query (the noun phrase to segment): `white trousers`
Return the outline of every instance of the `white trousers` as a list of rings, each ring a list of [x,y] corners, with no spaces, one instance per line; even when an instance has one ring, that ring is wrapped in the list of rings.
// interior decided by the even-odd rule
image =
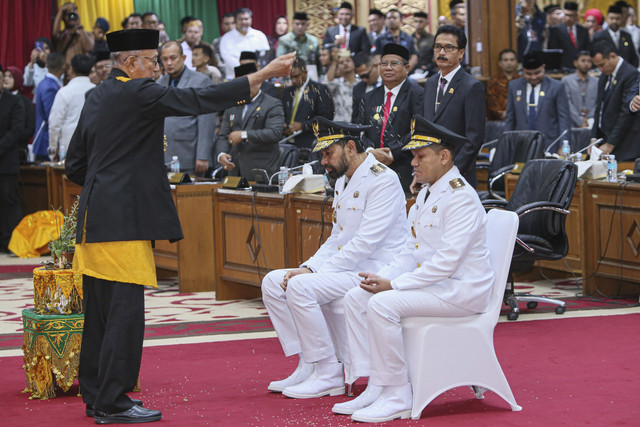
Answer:
[[[427,288],[412,290],[393,290],[372,294],[358,287],[349,291],[344,298],[344,304],[347,327],[347,336],[350,348],[350,364],[356,378],[370,376],[369,384],[381,386],[405,385],[409,380],[409,374],[405,356],[405,350],[402,329],[402,318],[416,316],[458,317],[476,314],[471,311],[451,304],[438,298]]]
[[[342,345],[346,346],[345,324],[342,306],[342,297],[351,289],[358,285],[360,280],[356,273],[349,272],[333,273],[318,273],[300,274],[289,279],[286,293],[280,285],[287,271],[285,268],[268,273],[263,280],[262,285],[263,300],[286,357],[301,353],[305,362],[312,363],[336,355],[336,350],[342,353],[343,359],[348,353],[348,349],[334,347],[332,336],[338,341],[345,341]],[[339,305],[332,308],[332,303]]]

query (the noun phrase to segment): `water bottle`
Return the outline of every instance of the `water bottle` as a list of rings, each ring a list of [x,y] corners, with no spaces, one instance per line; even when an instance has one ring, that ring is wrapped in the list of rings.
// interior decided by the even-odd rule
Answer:
[[[278,175],[278,180],[279,192],[280,194],[284,194],[283,188],[285,184],[289,177],[289,172],[287,167],[281,165],[280,170],[280,171]]]
[[[170,165],[170,171],[173,173],[179,173],[180,171],[180,166],[179,159],[177,155],[173,155],[172,158]]]
[[[60,162],[64,161],[66,157],[66,151],[67,147],[64,145],[60,145],[58,151],[58,157]]]
[[[571,148],[568,140],[564,139],[562,143],[562,148],[561,150],[563,159],[569,159],[571,152]]]
[[[607,181],[610,182],[617,182],[617,162],[615,158],[615,155],[610,154],[608,157],[607,166]]]

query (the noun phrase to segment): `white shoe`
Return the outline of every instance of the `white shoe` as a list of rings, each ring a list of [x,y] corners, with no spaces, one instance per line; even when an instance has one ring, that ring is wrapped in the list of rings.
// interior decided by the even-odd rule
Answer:
[[[340,395],[345,393],[345,385],[344,381],[343,368],[341,363],[336,362],[328,364],[317,364],[315,370],[311,376],[301,383],[287,387],[282,391],[283,395],[293,398],[303,399],[320,397],[328,395],[333,396]]]
[[[412,394],[411,383],[400,386],[384,386],[380,397],[372,404],[362,409],[356,410],[352,416],[352,420],[362,422],[373,423],[390,421],[398,418],[405,419],[410,418],[412,405]]]
[[[276,392],[280,393],[287,387],[302,383],[313,374],[315,367],[316,363],[305,363],[301,357],[298,365],[296,369],[290,376],[285,379],[277,381],[273,381],[269,384],[268,389],[269,391]]]
[[[333,405],[332,412],[338,414],[351,415],[357,410],[367,407],[377,400],[383,390],[383,386],[377,386],[368,384],[364,392],[360,394],[357,398],[344,402]]]

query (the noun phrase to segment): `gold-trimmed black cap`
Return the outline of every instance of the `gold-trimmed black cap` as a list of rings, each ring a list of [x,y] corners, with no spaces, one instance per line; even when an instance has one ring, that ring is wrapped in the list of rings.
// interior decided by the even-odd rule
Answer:
[[[415,115],[411,122],[411,135],[409,143],[402,148],[402,150],[412,150],[429,146],[433,144],[441,144],[446,148],[454,152],[454,154],[458,153],[465,143],[469,142],[468,139],[453,132],[442,126],[429,121],[419,115]]]
[[[130,29],[111,32],[106,35],[107,42],[110,52],[119,52],[137,50],[144,50],[149,49],[158,50],[159,31],[150,29]]]
[[[317,152],[327,148],[336,142],[345,139],[352,139],[359,145],[362,132],[371,126],[365,125],[360,125],[339,121],[331,121],[321,116],[316,116],[313,120],[313,129],[317,142],[312,152]]]
[[[235,77],[237,78],[240,77],[253,73],[257,71],[257,68],[256,63],[251,62],[249,63],[242,64],[234,68]]]

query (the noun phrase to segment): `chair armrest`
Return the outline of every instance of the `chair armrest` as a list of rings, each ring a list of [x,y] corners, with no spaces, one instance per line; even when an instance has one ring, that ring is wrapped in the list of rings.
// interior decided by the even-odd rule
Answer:
[[[505,198],[493,192],[493,185],[497,180],[502,179],[505,175],[513,170],[514,164],[512,164],[503,167],[495,171],[493,177],[489,179],[488,184],[488,190],[491,197],[495,199],[500,200],[506,201]]]
[[[531,203],[521,206],[515,212],[520,218],[528,214],[536,211],[545,210],[549,210],[566,215],[570,214],[570,211],[563,208],[561,204],[547,201],[541,201],[537,202]]]
[[[486,211],[494,208],[498,208],[503,209],[507,206],[507,202],[504,200],[494,200],[488,199],[490,200],[484,200],[483,199],[482,204]]]
[[[498,139],[494,139],[494,140],[486,142],[481,145],[480,150],[481,151],[484,149],[489,149],[489,150],[496,147],[498,142]]]
[[[490,163],[486,162],[482,162],[484,163],[476,163],[476,169],[479,170],[489,170],[490,168]]]

